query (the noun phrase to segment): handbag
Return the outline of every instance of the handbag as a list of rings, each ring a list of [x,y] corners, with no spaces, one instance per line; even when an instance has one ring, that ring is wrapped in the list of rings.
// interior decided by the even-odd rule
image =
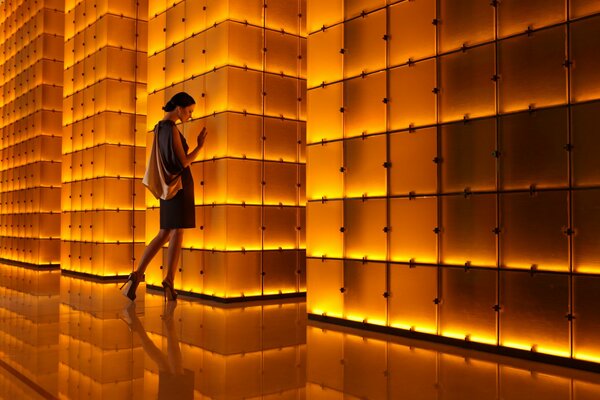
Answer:
[[[154,139],[150,156],[142,183],[148,188],[155,198],[164,200],[168,200],[174,197],[179,190],[183,188],[180,174],[173,175],[168,172],[163,163],[160,151],[158,139],[158,124],[154,130]]]

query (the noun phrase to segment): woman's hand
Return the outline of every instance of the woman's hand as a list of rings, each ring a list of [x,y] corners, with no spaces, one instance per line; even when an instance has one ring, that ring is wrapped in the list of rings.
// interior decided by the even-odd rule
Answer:
[[[207,132],[206,127],[203,127],[200,133],[198,134],[197,139],[197,145],[195,149],[193,150],[188,154],[186,160],[189,162],[186,164],[183,166],[187,166],[197,158],[203,145],[207,135]]]
[[[207,135],[207,132],[206,127],[203,127],[197,138],[197,144],[198,148],[201,148],[203,145]]]

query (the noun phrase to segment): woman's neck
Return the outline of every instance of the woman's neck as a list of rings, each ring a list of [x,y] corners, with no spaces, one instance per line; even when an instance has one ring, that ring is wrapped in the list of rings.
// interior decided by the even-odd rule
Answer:
[[[171,120],[173,123],[176,123],[178,119],[178,117],[175,111],[176,110],[169,112],[165,113],[165,115],[162,120],[165,121]]]

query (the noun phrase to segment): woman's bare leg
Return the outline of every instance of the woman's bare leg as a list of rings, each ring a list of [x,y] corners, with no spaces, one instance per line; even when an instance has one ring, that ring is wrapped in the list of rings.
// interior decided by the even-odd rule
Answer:
[[[145,249],[141,259],[135,272],[141,278],[150,262],[162,247],[166,243],[168,242],[170,237],[173,230],[169,229],[161,229],[152,241],[148,245]]]
[[[169,241],[169,245],[167,253],[167,257],[168,271],[165,279],[168,283],[173,284],[175,274],[179,260],[182,245],[184,230],[182,229],[173,229],[171,232],[171,236]]]

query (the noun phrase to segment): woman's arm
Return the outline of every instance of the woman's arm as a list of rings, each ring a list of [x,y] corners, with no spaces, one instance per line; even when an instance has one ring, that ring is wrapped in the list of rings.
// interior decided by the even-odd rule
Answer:
[[[172,138],[172,142],[175,153],[180,161],[183,167],[184,168],[188,167],[197,157],[202,147],[202,143],[198,143],[197,147],[192,151],[188,154],[185,153],[178,129],[173,125]],[[200,135],[206,135],[204,127]]]

